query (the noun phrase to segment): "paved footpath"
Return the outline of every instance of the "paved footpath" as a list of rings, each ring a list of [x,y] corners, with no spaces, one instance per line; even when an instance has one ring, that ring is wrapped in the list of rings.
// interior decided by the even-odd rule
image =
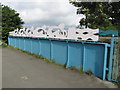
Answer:
[[[97,78],[93,76],[89,76],[85,74],[80,74],[77,72],[71,70],[65,69],[63,67],[55,65],[51,63],[48,63],[44,61],[33,56],[26,54],[28,53],[23,53],[23,52],[9,47],[2,49],[2,71],[3,69],[2,78],[2,87],[5,88],[107,88],[108,86],[115,87],[111,83],[107,85],[108,84],[103,83],[103,81],[96,79]]]

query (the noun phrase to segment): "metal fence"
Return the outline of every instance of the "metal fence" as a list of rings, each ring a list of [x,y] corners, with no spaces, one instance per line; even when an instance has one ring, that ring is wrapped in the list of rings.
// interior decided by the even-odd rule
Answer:
[[[111,71],[110,60],[110,53],[111,45],[107,43],[95,42],[78,41],[72,40],[62,40],[54,39],[42,38],[24,37],[16,37],[10,36],[8,39],[9,45],[10,45],[17,48],[27,51],[31,53],[35,53],[36,54],[41,55],[46,58],[52,60],[53,60],[57,63],[64,65],[66,65],[66,68],[70,67],[83,68],[83,72],[92,71],[93,75],[94,75],[100,78],[104,79],[108,79],[108,76],[111,75],[111,74],[110,69]],[[108,73],[109,71],[110,73]],[[111,79],[111,76],[110,77]]]

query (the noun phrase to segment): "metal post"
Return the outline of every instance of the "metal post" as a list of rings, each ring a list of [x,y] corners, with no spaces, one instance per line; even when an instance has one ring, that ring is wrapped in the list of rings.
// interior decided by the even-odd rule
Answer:
[[[83,45],[83,71],[85,71],[85,55],[86,51],[85,53],[85,47],[84,43],[82,43]]]
[[[48,39],[50,43],[50,60],[52,60],[51,55],[51,48],[52,50],[51,45],[51,39]]]
[[[111,81],[112,71],[113,63],[112,59],[113,61],[113,56],[114,44],[114,34],[111,39],[111,44],[110,53],[109,66],[108,79],[110,81]]]
[[[10,37],[8,37],[8,45],[10,45]]]
[[[15,36],[15,47],[17,47],[16,42],[16,41],[17,40]]]
[[[39,55],[41,55],[41,42],[39,38]]]
[[[68,41],[67,42],[67,61],[66,68],[70,67],[69,66],[70,60],[69,61],[69,57],[70,53],[69,55],[70,51],[69,48],[70,50],[69,46],[70,48]]]
[[[24,51],[25,49],[25,45],[26,47],[25,42],[25,37],[24,40]]]
[[[32,40],[31,38],[31,40],[31,53],[33,53],[32,48],[32,43],[33,45]],[[30,38],[29,39],[30,41]]]
[[[103,75],[103,80],[105,80],[106,76],[107,64],[107,57],[108,49],[107,44],[105,44],[105,48],[104,57],[104,62]]]
[[[19,50],[20,48],[20,36],[19,39],[18,43],[19,41]]]
[[[53,60],[53,44],[51,40],[50,41],[50,59]]]

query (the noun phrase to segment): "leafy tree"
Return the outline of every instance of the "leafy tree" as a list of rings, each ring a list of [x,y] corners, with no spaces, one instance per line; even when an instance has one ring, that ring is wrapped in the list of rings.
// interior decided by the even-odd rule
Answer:
[[[109,29],[115,29],[120,30],[120,1],[118,2],[77,2],[74,0],[70,0],[70,3],[76,7],[78,7],[77,12],[77,14],[83,14],[87,17],[86,18],[82,18],[79,23],[80,23],[81,26],[86,26],[87,29],[87,27],[92,28],[99,28],[104,30]]]
[[[7,42],[7,39],[10,31],[12,31],[17,28],[21,28],[22,26],[22,24],[24,24],[23,20],[19,17],[19,13],[18,13],[13,9],[7,6],[3,5],[1,5],[2,11],[1,15],[3,16],[1,17],[0,18],[2,18],[2,40],[6,42]]]

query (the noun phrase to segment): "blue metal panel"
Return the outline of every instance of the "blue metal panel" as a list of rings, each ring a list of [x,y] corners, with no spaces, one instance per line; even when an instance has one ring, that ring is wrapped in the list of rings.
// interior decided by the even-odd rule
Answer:
[[[25,46],[26,39],[24,37],[24,50],[25,52],[25,48],[26,44]]]
[[[20,40],[19,36],[17,39],[16,37],[16,48],[19,48],[19,38]]]
[[[13,46],[13,37],[11,37],[11,46]]]
[[[39,39],[38,41],[39,45],[38,49],[39,47],[39,54],[37,55],[41,55],[41,40]]]
[[[50,52],[51,50],[50,55],[50,59],[53,60],[53,43],[50,39]]]
[[[51,54],[50,49],[50,40],[41,40],[41,55],[45,57],[46,58],[50,59],[50,54],[51,56],[50,52]]]
[[[83,63],[83,45],[81,43],[77,43],[69,42],[69,49],[68,47],[69,50],[68,51],[69,55],[68,53],[69,60],[68,58],[69,62],[68,64],[67,62],[67,67],[72,67],[70,66],[74,67],[72,66],[78,67],[82,67]]]
[[[11,45],[11,39],[12,38],[8,37],[8,45]]]
[[[31,52],[31,39],[29,38],[25,38],[25,49],[26,51]]]
[[[11,46],[13,46],[13,37],[11,37]]]
[[[93,71],[91,72],[96,76],[100,77],[101,79],[103,77],[103,73],[104,59],[104,49],[105,51],[104,45],[96,45],[86,44],[85,47],[85,57],[84,61],[85,59],[83,69],[85,72],[91,70],[89,71]]]
[[[15,47],[15,37],[12,37],[12,46]]]
[[[62,41],[61,42],[59,41],[52,41],[53,47],[53,61],[54,59],[56,63],[65,64],[67,63],[67,52],[68,54],[67,49],[67,43]]]
[[[19,45],[21,46],[18,48],[24,50],[24,38],[20,38],[19,41]]]
[[[85,46],[85,44],[83,44],[83,71],[85,71],[84,67],[85,69],[85,60],[86,62],[85,58],[86,59],[85,55],[86,53],[85,49],[86,51]]]
[[[14,38],[10,37],[11,38],[10,41],[12,47],[13,45],[13,39]]]
[[[32,39],[32,53],[39,54],[40,49],[39,44],[39,43],[38,39]]]
[[[31,47],[30,45],[31,49],[30,47],[30,53],[33,53],[33,49],[32,45],[33,47],[33,42],[32,37],[30,41]]]
[[[110,35],[113,36],[111,35],[118,36],[118,31],[114,30],[99,30],[99,35],[106,36],[106,35]]]
[[[17,37],[14,37],[15,42],[15,46],[17,49]]]

